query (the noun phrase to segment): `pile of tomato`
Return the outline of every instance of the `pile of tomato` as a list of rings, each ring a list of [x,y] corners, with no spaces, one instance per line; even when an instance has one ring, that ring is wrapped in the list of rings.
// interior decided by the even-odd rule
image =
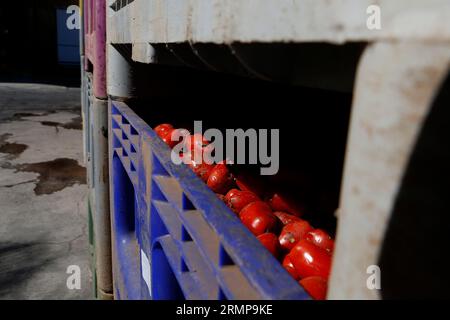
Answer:
[[[308,221],[301,218],[304,210],[302,206],[279,192],[272,191],[268,194],[254,176],[243,174],[233,174],[225,161],[214,165],[203,162],[197,163],[193,156],[193,152],[203,152],[211,143],[199,134],[194,134],[185,139],[185,149],[190,151],[179,156],[184,158],[188,157],[188,165],[199,178],[203,180],[212,191],[239,217],[242,222],[274,257],[279,260],[292,277],[299,283],[312,298],[320,300],[326,299],[327,285],[330,272],[334,241],[326,231],[313,228]],[[162,124],[154,128],[156,134],[172,148],[179,143],[172,140],[172,133],[176,130],[171,124]]]

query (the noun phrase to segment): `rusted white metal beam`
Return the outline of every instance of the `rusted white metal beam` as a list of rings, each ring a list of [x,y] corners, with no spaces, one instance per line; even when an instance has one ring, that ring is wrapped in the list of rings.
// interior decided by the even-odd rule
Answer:
[[[413,40],[450,40],[450,4],[448,0],[376,0],[248,0],[136,0],[117,11],[109,8],[116,0],[108,0],[108,43],[167,43],[190,42],[200,43],[267,42],[318,42],[341,43],[356,41],[374,41],[394,39]],[[367,11],[370,5],[377,5],[381,10],[381,29],[370,30],[367,26],[367,22],[373,11]]]
[[[328,297],[332,299],[379,299],[380,295],[378,290],[370,290],[366,284],[368,278],[367,267],[378,264],[378,259],[385,231],[404,172],[419,132],[450,65],[450,43],[435,44],[401,41],[375,43],[367,48],[361,62],[357,76],[341,195],[336,244]]]

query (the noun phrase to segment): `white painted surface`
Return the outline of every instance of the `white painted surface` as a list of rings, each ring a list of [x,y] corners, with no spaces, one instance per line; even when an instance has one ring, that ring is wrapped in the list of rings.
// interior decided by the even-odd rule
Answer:
[[[352,41],[373,41],[387,39],[408,39],[438,41],[450,41],[450,3],[446,0],[376,0],[245,0],[136,0],[116,13],[108,7],[108,43],[156,43],[197,42],[208,43],[257,42],[323,42],[342,43]],[[367,25],[367,8],[374,4],[381,7],[382,30],[368,30]],[[115,0],[109,0],[111,5]]]
[[[142,277],[144,280],[147,286],[149,292],[151,295],[151,269],[149,260],[147,257],[147,256],[143,250],[141,250],[141,267]]]
[[[333,268],[330,280],[329,299],[379,299],[379,291],[367,289],[366,281],[369,276],[366,271],[369,266],[377,264],[386,226],[408,161],[419,131],[442,81],[448,72],[450,64],[450,45],[433,45],[405,42],[398,43],[376,43],[367,49],[360,65],[357,78],[341,195],[336,244],[333,260]]]

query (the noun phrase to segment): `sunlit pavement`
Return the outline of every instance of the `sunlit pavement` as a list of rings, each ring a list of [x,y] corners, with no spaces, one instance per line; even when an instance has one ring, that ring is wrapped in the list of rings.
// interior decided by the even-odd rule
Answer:
[[[90,299],[92,295],[89,259],[86,199],[87,190],[83,160],[79,89],[31,84],[0,84],[0,299]],[[68,271],[69,266],[79,266],[81,289],[67,287]]]

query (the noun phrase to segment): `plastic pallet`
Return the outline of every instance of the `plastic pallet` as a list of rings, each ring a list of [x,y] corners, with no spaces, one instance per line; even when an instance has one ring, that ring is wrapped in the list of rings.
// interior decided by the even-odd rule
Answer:
[[[85,62],[85,70],[93,73],[93,92],[95,97],[101,99],[107,99],[106,86],[106,0],[84,0],[83,3],[84,40]]]
[[[307,294],[247,229],[236,216],[186,165],[174,165],[170,159],[170,149],[156,135],[154,131],[125,104],[110,101],[110,174],[111,178],[114,288],[116,299],[153,299],[157,300],[200,299],[222,300],[249,299],[310,299]]]

